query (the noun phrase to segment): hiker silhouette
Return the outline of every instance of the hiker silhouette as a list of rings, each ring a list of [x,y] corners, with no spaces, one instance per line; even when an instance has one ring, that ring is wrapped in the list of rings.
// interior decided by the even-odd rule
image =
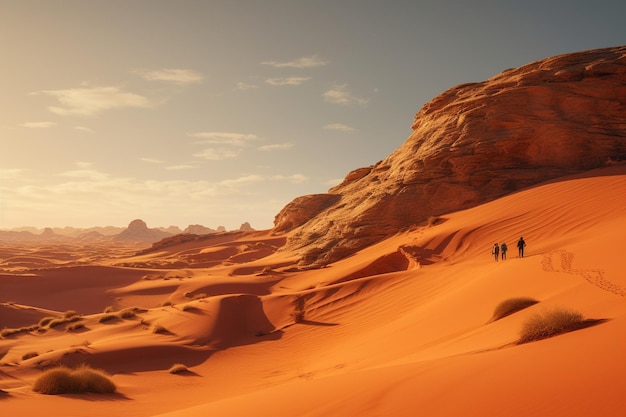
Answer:
[[[520,237],[519,242],[518,240],[517,244],[519,256],[521,258],[525,257],[524,256],[524,249],[526,245],[526,243],[523,238],[524,237]]]
[[[499,253],[500,249],[498,243],[494,243],[494,245],[492,251],[492,255],[494,255],[495,261],[498,261],[499,257]]]

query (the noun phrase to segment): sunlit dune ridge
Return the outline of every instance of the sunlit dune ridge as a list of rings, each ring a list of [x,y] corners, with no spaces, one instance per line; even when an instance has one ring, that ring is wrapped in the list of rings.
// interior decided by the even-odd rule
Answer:
[[[619,253],[625,242],[623,227],[626,222],[626,166],[621,165],[552,181],[467,210],[440,216],[429,225],[404,231],[321,269],[297,270],[297,256],[278,250],[289,236],[266,231],[230,233],[171,246],[139,255],[118,254],[91,260],[86,266],[75,263],[11,271],[5,261],[0,281],[2,318],[7,329],[24,327],[50,316],[60,317],[73,309],[82,319],[51,327],[42,325],[0,338],[0,403],[4,414],[34,415],[44,409],[49,416],[85,415],[178,416],[474,416],[623,416],[626,412],[623,390],[626,343],[626,278]],[[117,394],[79,394],[52,396],[35,393],[30,388],[43,369],[58,363],[74,366],[85,363],[108,372],[117,387]],[[586,321],[578,329],[542,340],[519,344],[521,330],[529,318],[562,308],[580,313]],[[492,317],[499,303],[521,296],[538,302],[497,320]],[[508,259],[495,261],[490,250],[494,243],[508,243]],[[522,235],[527,243],[525,258],[518,258],[516,242]],[[175,375],[167,371],[178,362],[188,369]],[[54,263],[54,253],[37,255]]]

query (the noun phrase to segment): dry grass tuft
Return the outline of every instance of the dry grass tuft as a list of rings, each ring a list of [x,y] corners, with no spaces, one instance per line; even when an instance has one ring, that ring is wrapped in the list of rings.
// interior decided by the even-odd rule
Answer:
[[[491,321],[495,321],[503,318],[538,303],[538,301],[528,297],[515,297],[517,298],[512,298],[502,301],[495,309]]]
[[[58,319],[55,317],[45,317],[39,320],[38,325],[41,327],[45,327],[49,325],[51,321]]]
[[[33,386],[33,391],[50,395],[78,393],[92,392],[93,393],[113,393],[117,390],[115,385],[104,371],[91,368],[87,366],[83,366],[74,370],[66,367],[60,367],[51,369],[43,373],[35,382]]]
[[[188,371],[188,370],[187,366],[183,364],[178,363],[173,365],[172,366],[169,370],[169,373],[173,374],[180,373]]]
[[[567,309],[556,309],[547,311],[542,314],[536,314],[524,322],[520,334],[519,344],[540,340],[555,336],[560,334],[579,329],[584,326],[584,320],[581,313]]]
[[[108,313],[104,313],[99,319],[98,321],[101,323],[102,323],[118,319],[118,316],[115,314]]]
[[[155,323],[152,327],[152,332],[156,334],[159,333],[168,333],[168,330],[160,324],[159,323]]]

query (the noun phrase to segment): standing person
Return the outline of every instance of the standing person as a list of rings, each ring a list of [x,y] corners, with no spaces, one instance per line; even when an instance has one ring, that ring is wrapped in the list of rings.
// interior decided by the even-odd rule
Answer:
[[[504,241],[501,245],[501,256],[502,260],[504,260],[506,259],[506,255],[508,248],[505,242]]]
[[[499,257],[499,247],[498,243],[494,243],[494,245],[492,251],[492,255],[494,255],[495,261],[498,261]]]
[[[519,257],[522,258],[524,257],[524,249],[526,245],[526,243],[523,238],[524,237],[520,237],[519,242],[518,240],[517,244],[519,255]]]

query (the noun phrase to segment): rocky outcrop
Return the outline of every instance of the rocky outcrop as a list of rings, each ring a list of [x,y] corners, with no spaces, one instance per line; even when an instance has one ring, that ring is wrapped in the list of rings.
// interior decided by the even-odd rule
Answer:
[[[254,230],[251,226],[249,222],[245,222],[240,226],[239,231],[254,231]]]
[[[140,219],[136,219],[131,222],[125,230],[112,238],[113,241],[132,242],[139,242],[150,243],[158,241],[166,237],[171,236],[171,234],[157,229],[150,229],[144,221]]]
[[[556,56],[503,72],[483,82],[460,85],[450,89],[426,104],[415,116],[412,133],[401,147],[376,165],[351,171],[341,184],[329,190],[328,194],[299,197],[287,205],[275,218],[275,231],[291,233],[284,250],[297,250],[302,256],[301,267],[319,267],[332,262],[402,229],[424,222],[427,218],[479,204],[546,180],[619,162],[626,159],[626,47],[616,47]]]
[[[202,235],[216,233],[217,231],[199,224],[195,224],[193,225],[189,225],[184,229],[183,233],[187,234],[191,234]]]

